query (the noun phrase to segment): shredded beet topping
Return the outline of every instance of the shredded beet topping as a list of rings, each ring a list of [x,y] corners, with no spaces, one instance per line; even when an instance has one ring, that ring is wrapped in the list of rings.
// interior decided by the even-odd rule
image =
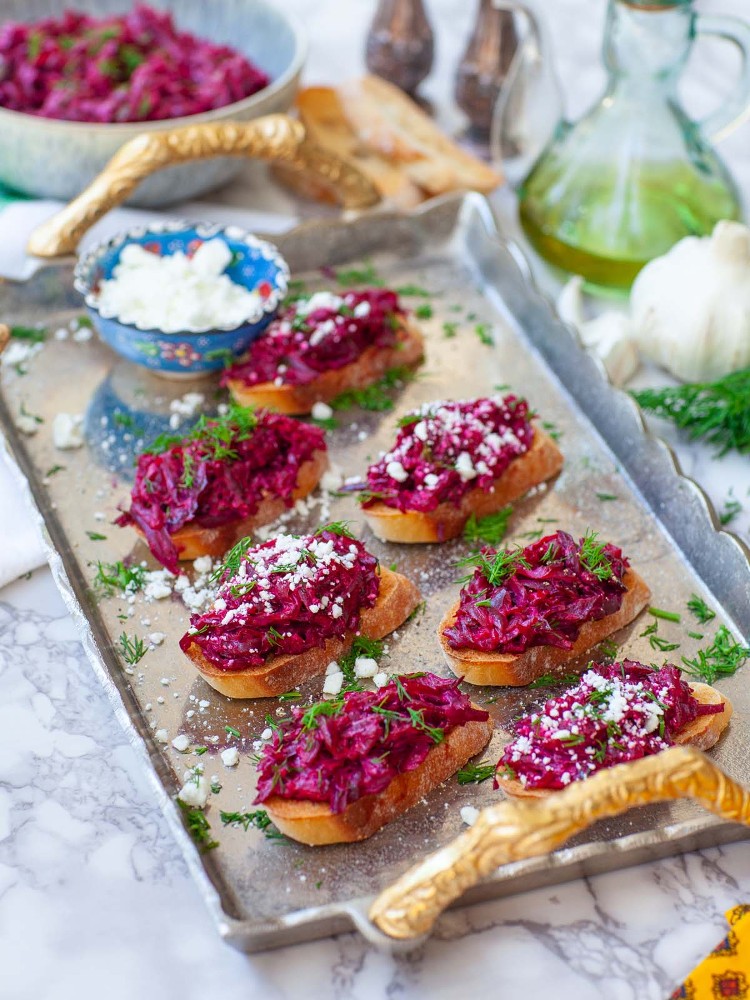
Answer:
[[[119,525],[135,525],[141,529],[155,558],[173,573],[178,573],[178,552],[171,536],[188,523],[208,528],[244,519],[254,514],[265,496],[280,498],[290,507],[301,464],[311,459],[315,452],[326,450],[324,435],[320,429],[279,414],[232,406],[225,417],[202,418],[188,437],[163,437],[156,440],[149,450],[139,455],[130,508],[116,520]]]
[[[212,43],[176,29],[170,14],[139,4],[126,14],[99,18],[71,11],[28,24],[9,22],[0,27],[0,105],[10,109],[47,118],[98,123],[155,120],[191,115],[215,109],[245,98],[268,85],[269,77],[233,48]]]
[[[342,527],[332,526],[315,535],[301,536],[283,535],[247,550],[240,560],[237,546],[230,554],[217,596],[207,613],[192,616],[190,629],[179,642],[184,651],[194,642],[214,666],[229,671],[262,666],[270,655],[295,654],[324,645],[329,636],[339,637],[359,627],[361,610],[375,605],[380,585],[376,559],[358,541],[347,534],[336,534]]]
[[[463,401],[439,401],[429,403],[403,417],[394,447],[368,468],[366,493],[362,494],[365,508],[377,500],[401,510],[431,511],[444,502],[457,504],[468,491],[475,488],[488,492],[514,458],[528,451],[531,446],[534,432],[528,418],[528,404],[512,395]]]
[[[625,588],[622,580],[629,563],[618,547],[598,542],[594,533],[589,533],[577,543],[567,532],[559,531],[517,551],[485,549],[472,559],[477,568],[462,590],[455,624],[443,632],[450,646],[456,649],[466,648],[507,653],[521,653],[533,646],[547,645],[570,649],[578,638],[581,624],[608,616],[620,608]]]
[[[459,680],[441,678],[431,673],[403,675],[377,691],[351,691],[337,699],[292,709],[292,717],[280,721],[258,764],[257,802],[264,802],[271,796],[328,803],[334,813],[340,813],[351,803],[365,795],[381,793],[398,774],[416,769],[425,759],[430,749],[445,738],[452,730],[471,721],[487,721],[489,714],[473,707],[468,697],[459,690]]]
[[[519,780],[527,788],[559,789],[600,769],[656,753],[672,745],[677,734],[698,717],[723,712],[723,704],[704,705],[697,700],[675,666],[667,664],[659,670],[628,659],[620,663],[591,665],[578,684],[557,697],[547,701],[540,711],[521,718],[515,724],[515,738],[504,750],[498,765],[498,775]]]
[[[231,380],[239,380],[250,386],[272,381],[279,385],[301,385],[311,382],[323,372],[350,364],[371,346],[385,348],[394,346],[397,339],[398,318],[404,313],[395,292],[380,287],[356,292],[350,291],[341,296],[328,292],[320,292],[292,304],[270,325],[262,336],[253,342],[246,357],[223,372],[222,385]]]

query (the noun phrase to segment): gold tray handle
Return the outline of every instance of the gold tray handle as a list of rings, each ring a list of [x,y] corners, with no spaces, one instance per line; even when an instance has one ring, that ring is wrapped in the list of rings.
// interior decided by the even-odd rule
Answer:
[[[181,163],[220,156],[243,156],[268,161],[281,161],[298,170],[313,171],[345,208],[365,208],[381,199],[372,182],[354,165],[332,153],[308,142],[303,124],[287,115],[273,114],[246,122],[224,122],[187,126],[167,131],[144,133],[126,142],[85,190],[58,213],[37,228],[30,237],[27,251],[37,256],[49,258],[75,252],[80,240],[87,230],[112,208],[122,203],[141,181],[160,169]]]
[[[376,898],[369,911],[369,918],[384,934],[400,940],[417,938],[429,933],[440,914],[462,893],[503,864],[552,852],[574,835],[600,819],[615,816],[635,806],[689,797],[724,819],[750,825],[750,792],[728,777],[716,764],[693,747],[674,747],[659,754],[604,770],[544,799],[505,801],[483,810],[474,825],[449,844],[411,869]]]

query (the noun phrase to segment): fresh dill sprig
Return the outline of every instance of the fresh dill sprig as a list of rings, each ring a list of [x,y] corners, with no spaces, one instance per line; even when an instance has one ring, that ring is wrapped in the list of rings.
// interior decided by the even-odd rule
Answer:
[[[302,728],[306,730],[312,729],[317,727],[317,720],[319,716],[335,716],[343,709],[343,699],[339,697],[314,703],[305,711],[301,719]]]
[[[700,624],[706,624],[716,617],[716,613],[707,605],[705,601],[696,594],[692,594],[686,605],[688,609]]]
[[[366,410],[376,412],[385,412],[393,409],[394,403],[387,393],[392,390],[408,383],[415,378],[415,372],[407,366],[398,366],[389,370],[377,381],[372,384],[361,389],[347,390],[331,400],[329,405],[335,410],[347,409],[353,406],[357,405]]]
[[[442,325],[443,335],[445,339],[453,339],[456,335],[458,327],[458,323],[456,322],[445,321]]]
[[[234,727],[230,725],[225,725],[225,732],[230,735],[238,739],[241,738],[241,734],[239,730]]]
[[[367,285],[375,287],[383,287],[384,281],[380,276],[374,266],[370,261],[365,261],[361,266],[335,272],[335,280],[341,285],[345,287],[349,287],[357,285]]]
[[[96,541],[107,540],[107,536],[99,532],[91,530],[87,530],[86,533],[87,537],[92,541]]]
[[[421,730],[427,733],[436,745],[440,743],[445,739],[445,732],[443,728],[429,726],[424,719],[423,711],[408,707],[407,710],[411,721],[414,728]]]
[[[415,316],[419,319],[430,319],[433,315],[433,307],[428,303],[424,303],[417,306],[414,310]]]
[[[457,779],[459,784],[464,785],[474,783],[480,783],[494,776],[496,768],[495,764],[484,761],[478,764],[468,764],[457,772]]]
[[[408,284],[406,285],[400,286],[395,289],[397,295],[409,297],[418,297],[429,298],[433,297],[434,293],[420,286],[412,284]]]
[[[616,495],[611,493],[601,492],[597,492],[596,495],[597,499],[603,502],[616,501],[620,498]]]
[[[518,548],[513,550],[486,550],[474,553],[457,563],[458,566],[473,566],[480,571],[491,586],[499,586],[519,568],[524,567],[528,568],[528,564],[522,554],[522,550]],[[460,582],[465,582],[471,578],[470,574]]]
[[[604,582],[612,578],[612,567],[604,551],[605,545],[598,540],[598,534],[592,530],[588,530],[581,541],[579,553],[579,558],[582,566],[600,581]]]
[[[713,642],[705,649],[700,649],[693,659],[682,657],[683,668],[685,672],[708,684],[713,684],[717,678],[732,675],[743,665],[750,654],[750,649],[738,643],[726,626],[722,624],[716,632]]]
[[[141,590],[145,584],[146,568],[139,565],[125,566],[123,562],[109,563],[97,561],[96,565],[97,570],[93,580],[94,589],[99,596],[111,596],[116,592],[122,592],[135,593]]]
[[[722,526],[728,526],[734,519],[738,515],[743,511],[743,504],[735,498],[730,489],[730,494],[724,502],[724,506],[719,515],[719,520]]]
[[[118,641],[120,646],[121,654],[127,663],[132,666],[138,663],[143,657],[147,650],[146,644],[142,639],[135,635],[131,639],[124,631],[120,636]]]
[[[635,391],[630,393],[642,408],[672,422],[693,440],[701,439],[716,447],[718,457],[733,449],[741,453],[750,452],[750,367],[723,377],[713,382],[689,383],[678,386]]]
[[[671,642],[663,638],[656,634],[649,635],[649,643],[653,649],[663,652],[670,652],[680,647],[680,643]]]
[[[574,683],[580,679],[579,675],[573,673],[561,674],[545,673],[528,685],[528,689],[534,689],[548,687],[556,685],[569,685]]]
[[[241,813],[221,811],[220,816],[223,825],[240,826],[246,831],[252,827],[261,831],[267,839],[278,843],[287,842],[288,838],[276,828],[265,810],[260,809],[252,812]]]
[[[466,541],[473,542],[479,541],[492,545],[498,545],[507,534],[508,525],[513,512],[513,507],[509,504],[497,512],[478,518],[472,512],[464,528],[463,536]]]
[[[217,584],[222,578],[231,579],[238,571],[247,551],[252,544],[252,536],[246,536],[238,541],[229,551],[225,556],[224,561],[221,565],[214,569],[208,580],[213,584]]]
[[[610,663],[615,660],[619,649],[618,643],[611,639],[605,639],[597,647],[599,660]]]
[[[208,851],[219,846],[218,841],[214,840],[211,834],[210,824],[201,809],[193,808],[177,797],[177,803],[183,814],[189,832],[202,851]]]
[[[257,426],[257,416],[253,409],[230,402],[226,413],[212,416],[202,414],[188,434],[182,436],[176,435],[159,435],[143,452],[147,454],[160,454],[176,446],[183,447],[193,442],[200,443],[205,450],[205,457],[216,460],[236,458],[237,453],[233,446],[234,442],[249,439]]]

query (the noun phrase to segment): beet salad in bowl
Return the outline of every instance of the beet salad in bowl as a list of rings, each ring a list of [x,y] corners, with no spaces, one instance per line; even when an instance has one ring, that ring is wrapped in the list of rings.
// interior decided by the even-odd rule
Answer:
[[[240,121],[288,109],[293,101],[307,46],[299,27],[281,7],[264,0],[227,0],[209,4],[201,0],[160,0],[132,5],[121,0],[87,0],[84,10],[76,10],[74,0],[11,0],[3,5],[0,23],[0,123],[4,138],[0,155],[0,183],[29,195],[67,200],[78,195],[125,142],[142,133],[201,123]],[[227,181],[241,168],[241,158],[219,158],[174,166],[145,180],[131,199],[141,205],[160,206],[198,194]]]

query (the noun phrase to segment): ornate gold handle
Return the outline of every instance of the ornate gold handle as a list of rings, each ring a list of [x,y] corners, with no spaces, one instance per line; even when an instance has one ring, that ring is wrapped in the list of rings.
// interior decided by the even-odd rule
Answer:
[[[416,938],[428,933],[443,910],[471,886],[503,864],[551,852],[599,819],[616,815],[638,805],[690,797],[724,819],[750,825],[750,792],[728,777],[716,764],[693,747],[673,747],[663,753],[602,771],[544,799],[505,801],[482,811],[475,824],[442,849],[427,857],[376,898],[369,912],[370,920],[383,932],[396,939]]]
[[[246,156],[268,161],[283,161],[294,169],[314,171],[345,208],[364,208],[376,203],[380,197],[374,185],[356,166],[333,153],[307,142],[304,125],[286,115],[273,114],[247,122],[224,122],[187,126],[167,131],[144,133],[125,143],[88,187],[62,210],[32,233],[28,245],[29,252],[42,257],[54,257],[74,252],[83,234],[109,210],[124,201],[141,181],[160,169],[180,163],[217,156]]]

